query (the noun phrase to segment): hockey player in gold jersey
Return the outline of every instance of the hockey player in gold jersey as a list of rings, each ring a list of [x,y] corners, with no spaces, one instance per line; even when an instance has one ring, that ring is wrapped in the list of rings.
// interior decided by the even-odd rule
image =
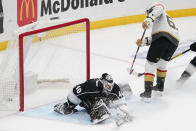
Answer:
[[[171,58],[178,46],[179,40],[178,29],[175,24],[173,20],[170,16],[168,16],[165,10],[165,8],[163,4],[158,3],[154,2],[147,6],[146,11],[146,17],[142,24],[143,29],[148,29],[152,28],[151,35],[150,37],[146,37],[142,40],[138,39],[136,43],[137,45],[141,47],[143,46],[150,45],[150,47],[148,51],[147,58],[145,66],[145,72],[144,81],[145,91],[139,95],[141,96],[139,97],[146,98],[151,98],[151,94],[152,90],[163,92],[164,88],[165,79],[167,72],[167,64],[168,62]],[[153,86],[153,84],[155,76],[155,71],[157,76],[156,81],[156,86]]]

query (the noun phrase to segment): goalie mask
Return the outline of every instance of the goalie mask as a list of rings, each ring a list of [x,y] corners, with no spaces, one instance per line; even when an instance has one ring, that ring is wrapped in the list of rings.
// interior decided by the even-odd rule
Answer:
[[[113,78],[109,75],[109,74],[106,73],[102,74],[102,75],[100,79],[103,85],[104,89],[105,90],[110,92],[111,91],[112,91],[114,84]]]

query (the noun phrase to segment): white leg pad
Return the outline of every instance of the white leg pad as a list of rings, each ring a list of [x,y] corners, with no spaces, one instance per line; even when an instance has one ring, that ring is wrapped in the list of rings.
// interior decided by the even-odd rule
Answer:
[[[81,101],[73,92],[72,90],[68,95],[67,99],[74,104],[77,105],[81,103]]]

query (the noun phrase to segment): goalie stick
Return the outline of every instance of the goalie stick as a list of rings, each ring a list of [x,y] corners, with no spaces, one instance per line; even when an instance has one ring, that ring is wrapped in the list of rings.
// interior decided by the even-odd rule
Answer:
[[[137,77],[140,77],[144,75],[146,73],[139,73],[134,70],[131,70],[133,71],[129,74],[131,75],[131,74]],[[169,61],[171,61],[176,58],[186,53],[192,49],[188,49],[186,50],[171,58]]]

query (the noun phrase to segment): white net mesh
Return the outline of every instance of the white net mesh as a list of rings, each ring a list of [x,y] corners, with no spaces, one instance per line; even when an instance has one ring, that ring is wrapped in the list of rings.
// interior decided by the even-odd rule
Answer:
[[[57,29],[53,29],[49,31],[47,29],[42,33],[25,36],[23,40],[24,78],[24,93],[31,92],[37,88],[37,82],[40,83],[47,81],[54,82],[60,81],[61,82],[71,82],[75,84],[86,80],[87,71],[87,67],[86,62],[87,61],[86,50],[87,37],[86,32],[86,22],[81,22],[73,25],[66,26],[64,25]],[[14,34],[13,39],[9,43],[6,50],[0,52],[0,110],[4,108],[5,103],[13,105],[13,103],[16,103],[16,106],[12,106],[15,108],[19,106],[20,100],[19,102],[20,90],[20,86],[19,66],[21,69],[21,65],[19,63],[19,51],[18,34],[28,31],[35,30],[40,30],[39,28],[47,27],[53,25],[58,25],[63,21],[49,22],[36,23],[33,24],[18,30]]]

